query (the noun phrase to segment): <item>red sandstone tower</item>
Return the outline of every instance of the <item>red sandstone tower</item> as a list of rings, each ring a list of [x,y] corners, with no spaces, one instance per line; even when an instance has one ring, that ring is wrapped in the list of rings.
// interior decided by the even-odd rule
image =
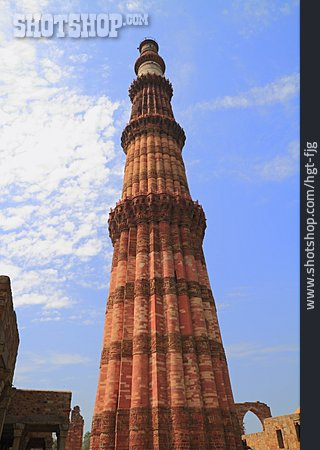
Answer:
[[[126,161],[122,197],[110,214],[109,229],[114,248],[109,295],[107,306],[99,377],[91,437],[91,450],[111,449],[124,450],[205,449],[242,450],[239,424],[237,419],[225,355],[220,334],[215,305],[206,268],[202,245],[206,224],[202,207],[190,197],[182,155],[185,138],[184,131],[175,120],[171,107],[172,85],[164,77],[165,63],[158,53],[158,44],[150,38],[139,44],[140,55],[135,64],[136,77],[129,90],[132,107],[130,121],[122,135],[122,146],[126,155]]]

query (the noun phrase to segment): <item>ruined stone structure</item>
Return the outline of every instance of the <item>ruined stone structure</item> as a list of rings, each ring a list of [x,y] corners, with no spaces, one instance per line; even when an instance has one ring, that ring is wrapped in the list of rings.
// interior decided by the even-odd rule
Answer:
[[[132,104],[131,118],[122,135],[122,146],[126,155],[126,161],[122,197],[110,214],[109,230],[114,249],[99,376],[91,437],[91,450],[112,449],[148,450],[157,449],[211,449],[242,450],[241,434],[232,393],[225,354],[220,334],[215,304],[208,277],[202,246],[206,224],[202,207],[191,199],[181,152],[185,142],[185,132],[175,120],[171,106],[172,86],[164,76],[165,63],[158,53],[158,44],[149,38],[140,43],[140,55],[135,64],[136,79],[132,83],[129,93]]]
[[[0,449],[6,449],[12,447],[12,450],[24,450],[28,448],[40,448],[46,450],[51,448],[52,444],[51,434],[56,433],[58,440],[58,450],[65,450],[66,441],[69,427],[69,419],[71,396],[71,392],[26,390],[12,389],[11,401],[7,411],[6,418],[1,439]]]
[[[46,450],[51,450],[53,442],[51,433],[56,433],[58,440],[58,450],[81,450],[82,442],[83,422],[79,407],[74,408],[71,415],[70,430],[69,429],[69,421],[71,398],[71,392],[55,391],[24,390],[13,388],[12,384],[19,341],[19,337],[16,316],[13,308],[12,295],[9,276],[0,276],[0,450],[31,450],[35,449]]]
[[[258,401],[256,402],[251,402],[237,403],[235,404],[238,418],[240,425],[242,434],[246,433],[245,432],[244,427],[244,417],[246,413],[250,411],[256,415],[264,428],[264,419],[268,418],[272,416],[270,408],[267,404]]]
[[[80,413],[80,409],[79,406],[75,406],[72,411],[71,415],[67,440],[66,450],[81,450],[82,448],[83,432],[84,422],[83,418]]]
[[[9,277],[5,276],[0,276],[0,437],[1,437],[3,426],[11,396],[11,390],[19,342],[19,337],[16,316],[13,307],[12,295],[10,281]]]
[[[298,409],[295,413],[287,415],[268,418],[263,420],[263,425],[264,431],[250,434],[245,434],[242,438],[248,449],[255,450],[274,450],[281,449],[300,450],[300,410]],[[318,446],[315,442],[315,448]]]

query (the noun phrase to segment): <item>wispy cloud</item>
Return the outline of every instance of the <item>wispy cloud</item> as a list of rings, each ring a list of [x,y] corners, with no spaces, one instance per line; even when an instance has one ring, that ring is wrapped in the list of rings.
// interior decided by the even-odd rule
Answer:
[[[251,288],[248,286],[239,286],[229,290],[228,292],[224,293],[218,301],[217,304],[218,311],[222,311],[226,310],[239,303],[248,300],[251,294]]]
[[[268,182],[282,182],[297,174],[299,170],[299,153],[300,145],[298,141],[294,140],[289,143],[286,149],[280,151],[270,159],[255,158],[247,159],[236,156],[228,155],[228,157],[220,159],[214,172],[214,176],[219,177],[225,177],[227,174],[246,182],[259,182],[263,181]]]
[[[251,288],[247,286],[239,286],[237,287],[236,287],[227,292],[225,295],[226,298],[238,299],[242,299],[248,297],[249,294],[250,296],[250,292]]]
[[[81,364],[85,364],[91,360],[88,357],[77,354],[57,353],[53,353],[47,357],[39,356],[33,358],[33,362],[38,365],[46,365],[48,364],[54,366],[76,365]]]
[[[33,13],[41,11],[49,5],[50,0],[16,0],[15,5],[16,9],[20,11],[24,11]]]
[[[244,342],[226,346],[226,351],[229,358],[238,359],[245,359],[266,357],[273,354],[284,353],[297,353],[299,350],[297,346],[291,345],[286,345],[264,346],[257,344],[248,342]]]
[[[119,11],[123,13],[148,13],[155,4],[158,3],[153,0],[98,0],[98,4],[103,8],[109,7],[107,9],[113,8],[112,12]]]
[[[40,314],[31,321],[33,322],[56,322],[60,321],[69,322],[75,322],[82,325],[93,325],[103,318],[102,312],[100,309],[96,309],[84,308],[80,309],[78,308],[76,314],[74,311],[70,311],[70,313],[63,312],[63,315],[60,310],[54,309],[46,309],[42,310]]]
[[[70,61],[74,62],[75,63],[84,63],[88,61],[91,57],[92,56],[87,53],[81,53],[77,54],[73,54],[69,56]]]
[[[225,16],[230,18],[238,27],[240,34],[246,37],[250,37],[256,33],[267,28],[275,21],[284,16],[291,14],[299,6],[299,0],[289,0],[280,2],[276,0],[233,0],[230,6],[225,8],[223,12]]]
[[[64,12],[69,10],[69,12],[74,8],[79,5],[79,0],[12,0],[11,4],[12,8],[17,12],[34,13],[38,13],[51,12],[52,6],[55,6],[59,12]],[[5,2],[11,3],[10,2],[10,0],[2,0]]]
[[[24,355],[22,363],[18,364],[15,371],[14,381],[16,382],[29,381],[36,373],[39,377],[39,374],[46,373],[62,367],[76,365],[84,365],[90,362],[90,358],[76,353],[63,353],[53,352],[45,355],[45,356],[29,352],[28,352]]]
[[[276,181],[281,181],[295,174],[299,169],[299,159],[300,145],[298,141],[292,141],[289,145],[287,151],[284,153],[276,156],[270,160],[255,166],[255,171],[257,176],[265,180]]]
[[[284,76],[264,86],[254,87],[247,91],[234,96],[226,96],[209,101],[200,102],[195,105],[196,109],[211,110],[238,108],[246,108],[270,105],[276,103],[284,103],[286,102],[298,94],[299,90],[299,83],[300,77],[298,73],[290,75]]]

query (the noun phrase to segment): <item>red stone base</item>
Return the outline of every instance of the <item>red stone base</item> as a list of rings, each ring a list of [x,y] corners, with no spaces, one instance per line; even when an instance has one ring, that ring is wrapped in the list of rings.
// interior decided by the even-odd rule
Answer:
[[[94,417],[91,438],[91,450],[113,449],[120,450],[205,450],[213,449],[220,450],[238,450],[242,448],[237,444],[238,428],[238,421],[235,413],[231,414],[227,411],[223,411],[219,409],[177,408],[135,408],[130,410],[119,410],[115,413],[109,412]]]

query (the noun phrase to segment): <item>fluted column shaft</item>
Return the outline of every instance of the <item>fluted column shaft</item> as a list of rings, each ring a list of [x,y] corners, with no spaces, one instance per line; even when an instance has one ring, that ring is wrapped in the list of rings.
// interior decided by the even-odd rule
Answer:
[[[132,84],[129,91],[132,107],[130,121],[122,135],[122,145],[126,155],[122,197],[109,215],[109,231],[114,250],[98,386],[92,429],[91,450],[111,449],[124,450],[192,450],[240,450],[242,447],[226,360],[220,333],[214,299],[211,290],[202,247],[206,224],[202,207],[191,199],[182,156],[185,134],[174,118],[171,106],[172,88],[168,80],[158,74],[164,69],[164,63],[157,53],[154,41],[147,40],[151,47],[143,51],[135,66],[139,76]]]

